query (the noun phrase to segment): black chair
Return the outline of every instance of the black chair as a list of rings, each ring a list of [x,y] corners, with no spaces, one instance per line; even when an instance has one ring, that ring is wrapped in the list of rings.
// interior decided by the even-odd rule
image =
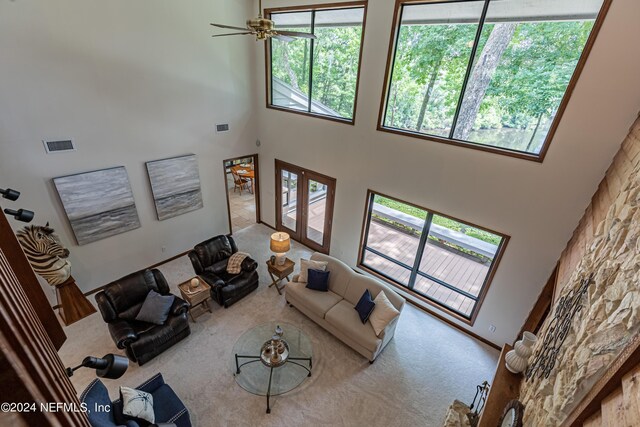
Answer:
[[[191,423],[188,410],[169,385],[164,382],[162,375],[159,373],[135,389],[151,393],[153,397],[153,405],[155,420],[155,424],[144,424],[148,427],[157,426],[191,427]],[[80,401],[87,405],[89,422],[92,427],[117,427],[121,426],[132,427],[142,427],[138,422],[128,419],[122,414],[123,404],[120,399],[111,402],[107,389],[99,379],[94,379],[81,394]]]
[[[168,317],[163,326],[134,320],[149,291],[153,289],[161,295],[170,295],[169,287],[161,272],[156,269],[147,269],[126,276],[109,284],[100,292],[95,297],[104,321],[107,322],[111,335],[118,348],[125,349],[129,359],[142,365],[189,335],[190,331],[187,315],[189,304],[180,298],[176,296]]]
[[[214,300],[226,308],[244,297],[257,288],[259,283],[259,278],[256,270],[258,265],[256,261],[247,256],[242,262],[240,274],[231,274],[226,271],[228,258],[239,250],[232,236],[219,235],[196,245],[188,255],[193,265],[195,272],[211,286],[211,295]]]

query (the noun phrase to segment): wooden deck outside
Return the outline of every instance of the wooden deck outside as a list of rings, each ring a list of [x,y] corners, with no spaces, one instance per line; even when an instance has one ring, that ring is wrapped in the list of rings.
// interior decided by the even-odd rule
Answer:
[[[474,296],[478,296],[489,269],[489,266],[428,242],[420,264],[420,271],[458,288]],[[394,259],[410,266],[414,265],[419,240],[417,236],[410,235],[380,223],[372,221],[369,230],[367,246],[389,256]],[[418,275],[414,286],[415,290],[448,306],[466,315],[470,315],[474,305],[474,300],[458,293],[437,283]],[[407,285],[411,271],[369,251],[365,251],[364,263],[368,266],[389,276]]]

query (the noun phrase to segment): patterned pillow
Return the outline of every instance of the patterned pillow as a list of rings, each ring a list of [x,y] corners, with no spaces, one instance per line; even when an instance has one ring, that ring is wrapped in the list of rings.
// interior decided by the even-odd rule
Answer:
[[[151,423],[155,423],[155,417],[153,407],[153,398],[151,394],[140,390],[121,386],[120,391],[123,407],[122,411],[124,415],[131,417],[142,419]]]

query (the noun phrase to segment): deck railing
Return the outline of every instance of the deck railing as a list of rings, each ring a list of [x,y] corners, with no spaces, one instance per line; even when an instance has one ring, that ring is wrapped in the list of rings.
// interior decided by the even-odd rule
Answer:
[[[498,250],[498,246],[454,230],[432,223],[429,230],[431,236],[449,243],[484,256],[490,259],[493,259]],[[417,232],[422,232],[424,227],[425,221],[423,220],[377,203],[373,203],[373,214],[381,218],[398,223]]]

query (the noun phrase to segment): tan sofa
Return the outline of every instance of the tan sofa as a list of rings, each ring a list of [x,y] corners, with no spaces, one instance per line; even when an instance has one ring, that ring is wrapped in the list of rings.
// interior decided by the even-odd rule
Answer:
[[[313,253],[311,260],[328,262],[327,269],[330,273],[329,278],[329,292],[323,292],[307,289],[305,283],[297,281],[298,275],[294,276],[292,281],[287,284],[285,296],[287,302],[295,307],[346,344],[373,362],[394,335],[395,329],[400,315],[395,317],[377,337],[370,322],[362,323],[355,308],[355,306],[367,288],[374,298],[382,291],[397,310],[401,312],[406,301],[388,286],[374,279],[358,273],[341,261],[329,256],[319,253]]]

